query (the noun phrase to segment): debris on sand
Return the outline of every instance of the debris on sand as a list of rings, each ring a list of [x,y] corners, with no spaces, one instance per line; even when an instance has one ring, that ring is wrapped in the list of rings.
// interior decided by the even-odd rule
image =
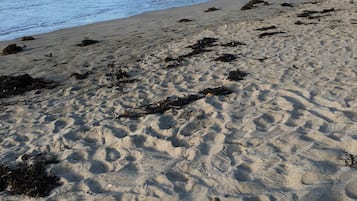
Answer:
[[[308,25],[313,24],[317,24],[319,23],[309,22],[310,23],[299,21],[297,21],[293,24],[298,25]]]
[[[44,80],[43,78],[32,78],[30,75],[26,74],[21,74],[23,75],[13,76],[0,76],[0,98],[6,98],[13,95],[18,95],[35,89],[48,88],[54,87],[53,86],[52,82]]]
[[[91,73],[90,72],[86,72],[82,74],[76,73],[72,73],[70,77],[74,77],[78,80],[82,80],[87,78],[89,74],[90,76]]]
[[[36,39],[32,36],[23,36],[21,39],[21,41],[27,41],[34,40]]]
[[[192,51],[186,54],[178,56],[177,58],[167,57],[164,60],[165,62],[170,63],[166,68],[175,68],[182,65],[183,62],[185,58],[190,58],[197,55],[207,52],[212,51],[205,48],[215,46],[215,44],[213,44],[219,40],[215,38],[204,38],[200,40],[199,40],[194,44],[187,47],[192,49]]]
[[[226,87],[218,87],[214,88],[207,88],[198,92],[201,94],[208,95],[212,95],[219,96],[232,94],[233,92],[232,90]]]
[[[152,104],[149,105],[144,108],[147,113],[147,114],[162,113],[172,108],[180,108],[184,107],[184,106],[202,98],[204,96],[200,95],[187,95],[189,96],[179,97],[169,97],[156,103]]]
[[[250,74],[245,72],[238,70],[240,69],[238,69],[234,71],[230,71],[228,76],[228,80],[233,81],[239,81],[244,79],[244,77],[245,77]]]
[[[39,154],[36,156],[24,155],[22,158],[23,162],[12,166],[0,164],[0,191],[5,191],[10,194],[22,195],[26,195],[32,197],[44,197],[49,195],[51,190],[61,185],[60,178],[46,171],[46,166],[52,163],[57,163],[58,161],[51,156],[51,158],[44,154]]]
[[[221,46],[226,47],[235,47],[243,45],[247,45],[245,43],[238,41],[233,41],[226,43],[221,45]]]
[[[277,27],[273,25],[273,26],[264,27],[255,29],[255,30],[260,31],[265,31],[273,29],[276,29]]]
[[[357,168],[357,155],[354,155],[347,152],[346,151],[342,159],[344,160],[345,164],[345,166],[353,167]]]
[[[204,11],[205,12],[213,12],[219,10],[220,10],[220,9],[213,7],[211,7]]]
[[[218,40],[219,39],[215,38],[206,37],[202,39],[197,41],[196,43],[190,46],[187,47],[190,48],[191,48],[195,50],[200,49],[205,49],[205,48],[214,46],[214,43],[218,41]]]
[[[290,3],[285,2],[280,5],[283,7],[295,7]]]
[[[192,19],[188,19],[184,18],[185,19],[181,19],[177,22],[183,23],[181,22],[189,22],[194,21]]]
[[[297,14],[297,17],[311,19],[318,19],[329,15],[315,15],[318,14],[324,14],[336,11],[334,8],[330,8],[332,9],[325,9],[321,11],[307,10],[306,10],[299,14]]]
[[[81,40],[83,41],[75,46],[79,46],[82,47],[98,43],[100,42],[96,40],[86,39],[85,40]]]
[[[220,56],[213,61],[229,62],[235,60],[237,57],[235,55],[231,54],[224,54]]]
[[[285,32],[280,31],[278,32],[268,32],[262,33],[258,35],[260,39],[261,38],[266,37],[266,36],[270,36],[278,34],[287,33]]]
[[[5,48],[2,50],[2,54],[4,55],[15,54],[18,52],[24,51],[23,50],[23,48],[19,46],[18,47],[16,43],[13,44],[10,44]]]
[[[116,86],[127,83],[133,83],[138,80],[136,79],[130,79],[130,75],[125,70],[121,69],[114,69],[114,64],[109,64],[107,67],[109,68],[110,72],[106,73],[105,76],[109,77],[109,78],[113,83],[114,84],[110,87],[115,86]]]
[[[251,0],[243,6],[242,5],[241,10],[249,10],[255,7],[254,6],[254,5],[262,3],[265,5],[269,5],[271,4],[267,2],[262,0]]]
[[[136,118],[144,116],[150,114],[163,113],[168,110],[171,109],[181,109],[185,106],[193,102],[203,98],[207,96],[222,96],[232,94],[233,92],[232,90],[226,87],[218,87],[216,88],[208,88],[200,91],[196,94],[193,94],[181,97],[174,96],[170,97],[168,97],[165,99],[149,105],[141,107],[143,109],[132,112],[130,111],[126,111],[122,114],[117,117],[119,118],[123,117],[128,118]]]

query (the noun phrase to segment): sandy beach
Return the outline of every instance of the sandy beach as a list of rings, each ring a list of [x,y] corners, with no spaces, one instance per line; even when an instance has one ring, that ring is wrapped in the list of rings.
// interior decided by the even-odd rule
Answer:
[[[6,188],[1,190],[3,183],[0,176],[0,199],[5,200],[153,200],[226,201],[230,200],[255,201],[289,200],[310,201],[322,200],[341,201],[357,200],[357,42],[357,2],[352,0],[298,1],[282,6],[283,1],[255,4],[253,9],[241,11],[243,4],[231,0],[216,0],[207,3],[146,13],[125,19],[99,23],[33,36],[34,40],[23,41],[19,38],[11,41],[0,41],[0,50],[14,42],[24,50],[14,54],[0,55],[0,76],[28,74],[32,77],[51,81],[51,86],[0,98],[0,160],[2,165],[11,167],[38,157],[50,155],[56,158],[56,162],[45,162],[47,171],[59,178],[60,185],[41,197],[13,194],[14,183],[8,182]],[[85,40],[93,40],[93,44],[85,44]]]

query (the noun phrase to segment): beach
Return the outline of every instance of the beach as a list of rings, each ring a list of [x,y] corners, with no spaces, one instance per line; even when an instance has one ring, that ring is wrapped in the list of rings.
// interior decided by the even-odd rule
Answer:
[[[229,0],[216,0],[207,3],[146,13],[124,19],[98,23],[33,36],[34,40],[0,41],[0,49],[15,43],[23,50],[14,54],[0,55],[0,76],[27,74],[34,78],[42,78],[51,83],[35,89],[7,96],[5,92],[0,101],[0,160],[2,165],[14,166],[38,158],[45,161],[46,171],[58,177],[58,185],[39,198],[26,195],[10,195],[15,186],[10,181],[0,193],[1,199],[6,200],[220,200],[326,200],[341,201],[357,199],[357,50],[356,42],[357,24],[357,2],[349,0],[296,1],[284,4],[280,1],[254,4],[252,9],[240,10],[244,4]],[[47,154],[57,159],[48,161]],[[8,93],[17,93],[17,87]],[[0,180],[0,190],[4,181]]]

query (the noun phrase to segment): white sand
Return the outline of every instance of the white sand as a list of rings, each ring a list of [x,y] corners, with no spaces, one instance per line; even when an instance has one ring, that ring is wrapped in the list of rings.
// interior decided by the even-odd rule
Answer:
[[[326,0],[316,4],[302,4],[292,8],[281,7],[277,4],[258,8],[235,15],[241,6],[232,1],[216,1],[189,7],[149,13],[128,19],[97,24],[36,36],[36,40],[27,42],[25,51],[14,55],[0,56],[0,74],[25,73],[58,81],[62,84],[54,89],[43,89],[41,94],[28,93],[1,100],[0,131],[0,160],[9,163],[20,159],[21,155],[35,151],[52,152],[58,155],[59,163],[50,166],[50,171],[61,177],[62,186],[55,189],[47,199],[54,200],[196,200],[282,200],[357,200],[357,170],[353,167],[346,167],[343,160],[344,152],[357,155],[357,46],[355,41],[357,30],[357,4],[347,0]],[[196,93],[204,88],[225,86],[234,90],[233,94],[226,96],[208,96],[180,109],[173,109],[161,114],[152,114],[136,119],[114,117],[127,111],[173,96],[182,96]],[[186,47],[205,37],[214,37],[218,39],[217,46],[210,47],[211,51],[185,60],[185,64],[174,69],[166,69],[165,57],[175,57],[191,52]],[[111,87],[112,83],[105,74],[109,72],[107,65],[114,62],[115,68],[123,68],[138,81]],[[295,16],[305,10],[320,10],[334,8],[335,12],[325,13],[323,18],[310,20]],[[250,73],[242,82],[227,81],[228,72],[237,69]],[[261,32],[254,29],[273,25],[278,29],[265,31],[282,31],[287,33],[259,38]],[[224,53],[234,54],[238,56],[237,60],[227,63],[213,60]],[[85,36],[102,42],[86,47],[75,47]],[[83,73],[89,71],[94,72],[84,81],[68,78],[73,72]],[[219,45],[231,41],[240,41],[247,44],[237,47],[223,47]],[[31,198],[20,196],[10,196],[3,193],[0,197],[5,200],[22,200]],[[205,9],[212,6],[222,9],[211,13],[203,13]],[[187,23],[176,23],[181,18],[195,19]],[[298,20],[315,24],[295,25]],[[0,42],[0,47],[4,47],[11,41]],[[51,52],[53,57],[43,56]]]

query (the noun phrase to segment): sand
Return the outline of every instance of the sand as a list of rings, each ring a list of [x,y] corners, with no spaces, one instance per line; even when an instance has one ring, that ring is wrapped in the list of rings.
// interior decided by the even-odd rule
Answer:
[[[357,154],[357,70],[356,57],[357,9],[356,2],[345,0],[326,0],[316,3],[295,3],[293,8],[280,6],[278,2],[243,12],[239,11],[242,4],[227,0],[218,0],[203,4],[148,13],[126,19],[73,28],[36,36],[36,40],[22,42],[18,39],[0,42],[1,49],[11,43],[26,44],[24,51],[13,55],[0,56],[0,75],[25,73],[58,82],[58,86],[52,89],[42,89],[0,100],[0,158],[2,163],[20,162],[24,153],[49,152],[57,155],[59,163],[50,165],[48,170],[61,178],[62,186],[55,188],[45,200],[264,200],[332,200],[337,201],[357,199],[357,164],[346,159]],[[210,94],[182,107],[174,107],[161,114],[143,114],[137,118],[120,117],[126,114],[144,110],[145,106],[163,100],[197,93],[203,89],[222,86],[233,90],[233,94],[222,96]],[[189,46],[206,37],[218,38],[212,47],[205,47],[206,52],[185,58],[172,68],[167,67],[176,61],[164,61],[168,57],[175,59],[192,51]],[[227,79],[229,71],[238,69],[250,74],[241,81],[231,81]],[[2,200],[39,200],[35,198],[1,192]],[[332,7],[333,11],[313,14],[314,19],[300,18],[296,16],[306,10],[322,11]],[[84,47],[74,46],[86,38],[98,40],[99,43]],[[223,54],[233,54],[237,59],[228,62],[214,61]],[[120,69],[128,73],[129,77],[116,80],[114,74]],[[232,41],[239,41],[246,44],[233,47],[221,46]],[[87,73],[89,78],[76,79],[71,73]],[[221,10],[206,13],[202,11],[213,6]],[[279,32],[275,35],[259,37],[259,34]],[[255,30],[270,26],[277,28],[264,31]],[[178,23],[183,17],[194,21]]]

